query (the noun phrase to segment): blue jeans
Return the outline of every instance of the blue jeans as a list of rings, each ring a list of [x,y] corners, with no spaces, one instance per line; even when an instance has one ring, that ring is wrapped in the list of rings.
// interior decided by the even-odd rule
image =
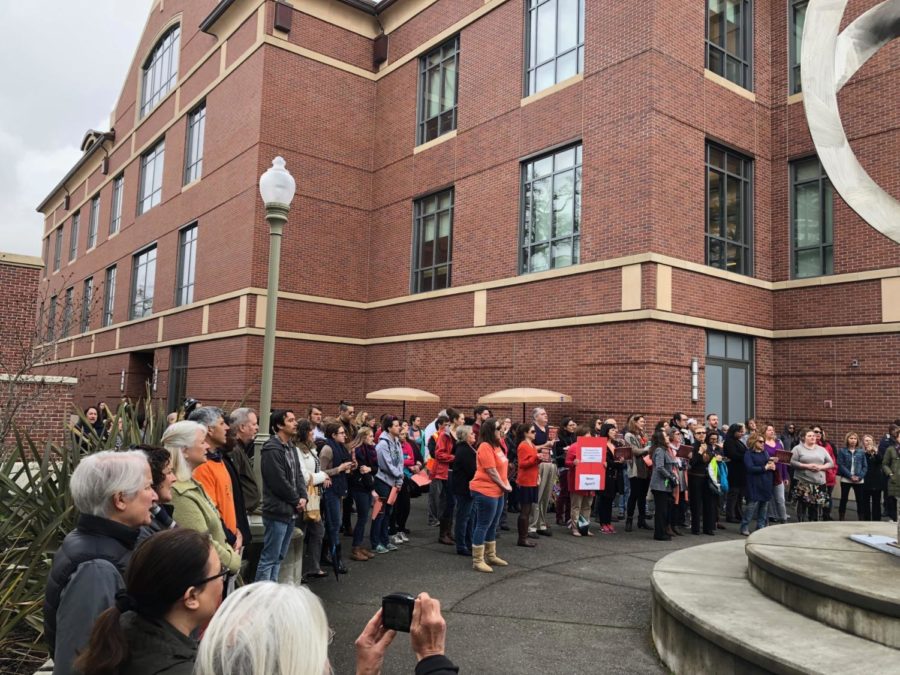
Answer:
[[[371,545],[373,549],[380,545],[386,547],[389,542],[389,530],[390,516],[394,505],[389,505],[385,502],[380,512],[372,524],[371,531]]]
[[[496,532],[498,525],[503,501],[502,497],[491,497],[472,490],[473,503],[472,512],[476,519],[472,539],[473,546],[481,546],[487,541],[491,542],[496,541]]]
[[[372,504],[372,499],[371,492],[355,491],[351,491],[351,493],[357,513],[357,519],[356,524],[353,530],[353,548],[363,546],[366,526],[369,523]]]
[[[628,476],[627,470],[623,470],[623,493],[621,499],[620,511],[624,513],[625,511],[630,494],[630,480]]]
[[[322,508],[325,520],[325,529],[328,539],[328,548],[327,550],[329,554],[336,549],[340,542],[340,536],[339,531],[342,524],[342,505],[343,497],[336,494],[330,491],[326,491],[321,500]]]
[[[264,529],[264,542],[256,574],[255,581],[278,581],[280,566],[287,553],[294,530],[294,524],[263,517]]]
[[[743,516],[741,522],[740,529],[742,532],[749,529],[750,522],[756,515],[757,530],[761,529],[767,525],[767,520],[768,500],[766,501],[752,502],[748,502],[743,510]]]
[[[465,496],[456,495],[455,528],[454,536],[456,543],[456,549],[461,552],[467,550],[471,550],[475,520],[472,516],[472,509],[473,499],[471,495]]]

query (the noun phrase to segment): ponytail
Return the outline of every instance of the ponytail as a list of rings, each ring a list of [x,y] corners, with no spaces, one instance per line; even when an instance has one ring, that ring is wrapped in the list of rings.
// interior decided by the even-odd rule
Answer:
[[[94,623],[87,648],[77,657],[73,665],[75,671],[95,675],[117,675],[129,654],[128,642],[120,624],[120,618],[125,611],[132,609],[133,605],[126,591],[121,590],[117,593],[115,605],[101,613]]]

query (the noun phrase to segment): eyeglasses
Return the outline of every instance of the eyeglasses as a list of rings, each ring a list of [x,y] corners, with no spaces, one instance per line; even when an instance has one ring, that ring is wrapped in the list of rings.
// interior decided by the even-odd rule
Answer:
[[[216,579],[225,577],[231,573],[229,571],[223,564],[219,573],[215,575],[190,584],[190,586],[194,586],[196,587],[201,586]]]

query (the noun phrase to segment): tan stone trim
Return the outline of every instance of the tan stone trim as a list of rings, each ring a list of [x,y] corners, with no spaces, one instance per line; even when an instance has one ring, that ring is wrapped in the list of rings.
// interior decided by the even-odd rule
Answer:
[[[881,319],[883,323],[900,321],[900,278],[881,279]]]
[[[221,75],[225,71],[227,64],[227,48],[228,44],[226,40],[221,44],[220,55],[220,61],[219,74]]]
[[[204,305],[202,310],[201,331],[202,335],[208,334],[209,330],[208,326],[209,324],[209,305]]]
[[[4,252],[0,252],[0,264],[20,267],[37,268],[43,268],[43,261],[41,257]]]
[[[656,265],[656,309],[669,312],[672,310],[672,268],[666,265]]]
[[[256,299],[254,325],[257,328],[264,328],[266,319],[267,301],[267,294],[263,293],[258,295]]]
[[[851,336],[892,333],[900,333],[900,321],[891,323],[869,324],[846,326],[823,327],[806,329],[791,329],[774,331],[775,339],[805,338],[824,337]]]
[[[409,0],[394,5],[381,13],[380,18],[381,22],[384,27],[385,33],[389,34],[439,0]]]
[[[91,339],[90,354],[94,355],[95,351],[95,341],[96,335],[91,335]]]
[[[414,147],[413,154],[418,154],[457,137],[457,130],[455,129],[429,141],[421,144]]]
[[[74,356],[75,346],[75,342],[74,340],[70,342],[70,357],[73,356]]]
[[[756,102],[756,97],[754,93],[707,69],[704,69],[704,74],[705,78],[735,93],[744,98],[753,102]]]
[[[199,184],[202,180],[202,176],[195,179],[187,184],[183,185],[181,189],[181,194],[193,188]]]
[[[270,35],[263,35],[262,39],[262,43],[284,50],[309,59],[364,78],[371,81],[375,81],[380,78],[374,73],[363,69],[356,66],[291,43],[281,40]]]
[[[778,291],[809,287],[824,286],[900,277],[900,267],[893,267],[859,272],[834,275],[828,275],[817,277],[776,282],[772,283],[772,290]]]
[[[159,315],[157,326],[157,342],[162,342],[164,334],[164,317]],[[207,311],[208,306],[203,308]]]
[[[532,95],[525,97],[520,100],[520,108],[537,101],[552,95],[575,84],[579,83],[583,81],[583,74],[580,73],[563,80]]]
[[[362,13],[342,3],[334,2],[334,0],[304,0],[303,4],[297,3],[294,8],[300,12],[370,39],[376,38],[381,31],[376,17]]]
[[[265,25],[265,2],[259,5],[256,11],[257,17],[257,37],[256,41],[259,42],[263,40],[266,36]]]
[[[803,101],[803,92],[799,92],[788,96],[787,100],[787,104],[790,105]]]
[[[246,327],[247,323],[248,301],[248,295],[241,295],[239,299],[239,304],[238,327],[242,328]]]
[[[650,252],[647,256],[649,262],[667,265],[671,267],[721,279],[766,290],[773,290],[771,282],[723,270],[706,265],[673,257],[667,255]]]
[[[15,375],[4,373],[0,373],[0,382],[36,383],[45,384],[60,384],[73,385],[78,383],[78,378],[73,377],[59,376]]]
[[[487,325],[487,291],[483,290],[479,291],[475,291],[473,295],[474,314],[473,319],[473,326],[478,327]]]
[[[641,310],[642,281],[640,264],[630,265],[621,267],[621,310],[624,311]]]
[[[119,349],[120,341],[120,328],[116,328],[115,331],[115,349],[117,350]]]

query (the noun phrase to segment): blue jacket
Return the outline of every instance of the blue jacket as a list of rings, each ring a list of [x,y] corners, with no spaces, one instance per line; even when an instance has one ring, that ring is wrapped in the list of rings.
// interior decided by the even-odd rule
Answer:
[[[774,472],[765,470],[766,464],[771,460],[767,452],[748,451],[744,453],[743,462],[746,473],[746,494],[749,502],[767,502],[772,498],[774,489]]]
[[[861,481],[865,479],[868,468],[868,459],[864,450],[858,447],[855,451],[851,452],[849,448],[843,448],[838,451],[837,460],[838,473],[840,477],[849,479],[853,476],[858,476]]]

